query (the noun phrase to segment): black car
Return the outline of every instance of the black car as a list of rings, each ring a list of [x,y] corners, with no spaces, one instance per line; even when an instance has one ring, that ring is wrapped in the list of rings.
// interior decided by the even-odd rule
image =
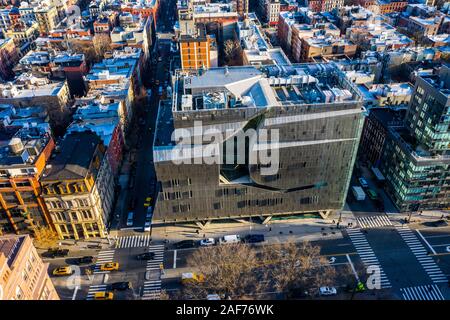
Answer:
[[[184,240],[176,243],[174,243],[174,247],[177,249],[190,248],[195,246],[196,244],[197,243],[193,240]]]
[[[155,253],[153,252],[146,252],[141,254],[140,254],[135,257],[139,260],[150,260],[154,259]]]
[[[85,256],[83,257],[79,257],[81,258],[74,259],[74,263],[78,265],[85,264],[89,264],[93,262],[94,258],[91,256]]]
[[[433,227],[444,227],[448,226],[448,224],[445,220],[441,219],[440,220],[434,221],[423,222],[422,224],[426,226]]]
[[[68,256],[69,252],[69,250],[67,249],[51,248],[53,249],[48,249],[46,256],[53,258],[58,257],[64,257]]]
[[[243,242],[246,243],[255,243],[264,242],[265,240],[265,238],[263,234],[250,234],[252,235],[248,235],[243,238]]]
[[[131,289],[132,286],[130,282],[115,282],[110,285],[110,289],[113,290],[123,291],[126,290]]]

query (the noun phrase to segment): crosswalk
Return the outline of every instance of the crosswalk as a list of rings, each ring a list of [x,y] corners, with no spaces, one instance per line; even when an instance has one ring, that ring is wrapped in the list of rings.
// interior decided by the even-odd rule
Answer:
[[[402,294],[404,300],[445,300],[442,294],[437,285],[427,285],[423,286],[419,286],[413,287],[401,288],[400,291]]]
[[[390,282],[380,264],[379,261],[363,233],[362,233],[360,229],[347,229],[348,234],[361,259],[366,266],[377,266],[380,271],[380,282],[381,288],[390,288],[392,287]]]
[[[103,292],[106,291],[107,287],[107,284],[102,284],[98,285],[93,285],[89,287],[88,293],[86,299],[87,300],[93,300],[94,298],[95,293],[99,292]]]
[[[100,270],[100,266],[105,263],[112,262],[114,262],[113,261],[115,250],[104,250],[99,252],[95,267],[93,273],[96,274],[105,274],[110,272],[108,271],[102,271]]]
[[[402,238],[406,243],[413,253],[421,265],[434,283],[443,283],[448,281],[446,276],[432,258],[429,256],[427,251],[421,242],[413,231],[409,227],[402,225],[404,226],[396,226],[396,228]]]
[[[117,239],[116,246],[117,249],[126,248],[147,247],[150,245],[151,241],[151,236],[147,234],[143,235],[133,236],[128,236],[120,237]]]
[[[142,297],[143,300],[156,300],[160,298],[161,288],[161,281],[160,277],[157,279],[149,280],[144,282],[144,285]],[[160,267],[163,262],[164,250],[164,245],[153,245],[148,247],[149,251],[155,253],[154,259],[147,261],[146,271],[160,271],[161,269]]]
[[[378,215],[376,216],[357,217],[357,221],[358,223],[362,229],[370,228],[374,228],[387,226],[391,226],[393,224],[392,223],[387,216],[383,215]]]

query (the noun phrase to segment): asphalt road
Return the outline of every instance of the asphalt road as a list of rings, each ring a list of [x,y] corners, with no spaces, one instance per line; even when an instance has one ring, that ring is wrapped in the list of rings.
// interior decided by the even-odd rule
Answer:
[[[143,232],[147,207],[144,207],[145,198],[152,197],[154,202],[157,194],[156,177],[153,162],[153,150],[154,132],[160,98],[158,95],[158,89],[161,85],[165,89],[164,82],[169,81],[170,51],[171,40],[158,40],[154,48],[156,64],[152,64],[149,72],[144,75],[143,82],[150,85],[151,95],[146,104],[138,107],[142,107],[143,111],[137,120],[139,124],[137,133],[135,133],[138,140],[135,161],[136,169],[134,172],[134,188],[129,193],[128,203],[134,203],[134,207],[128,210],[134,212],[134,219],[133,228],[138,232]],[[162,2],[157,27],[158,32],[163,32],[170,31],[169,27],[171,18],[175,16],[174,5],[174,1]],[[128,211],[122,214],[120,228],[127,228],[126,223]],[[159,81],[158,86],[154,81]]]

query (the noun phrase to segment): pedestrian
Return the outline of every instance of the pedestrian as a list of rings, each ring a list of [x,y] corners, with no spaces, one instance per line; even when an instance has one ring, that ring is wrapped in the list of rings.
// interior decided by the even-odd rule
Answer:
[[[444,218],[444,214],[443,213],[440,219],[442,220]]]
[[[273,228],[269,227],[269,232],[273,230],[271,229]]]
[[[199,230],[197,228],[196,233],[199,234]]]
[[[203,234],[203,238],[206,238],[206,234]]]

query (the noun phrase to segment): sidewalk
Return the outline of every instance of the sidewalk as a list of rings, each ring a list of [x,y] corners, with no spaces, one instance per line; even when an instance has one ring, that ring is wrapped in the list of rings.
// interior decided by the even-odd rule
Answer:
[[[409,224],[418,224],[424,222],[431,222],[440,220],[442,218],[450,224],[450,212],[442,210],[443,211],[423,211],[420,213],[412,213],[411,218]],[[405,219],[409,220],[409,213],[399,213],[395,214],[388,214],[389,218],[392,222],[403,223]]]
[[[231,234],[237,234],[243,237],[249,234],[259,233],[265,236],[267,243],[271,244],[292,241],[294,242],[339,239],[343,237],[341,231],[351,223],[356,227],[356,221],[352,213],[342,212],[340,225],[341,229],[337,229],[336,224],[339,219],[339,213],[333,215],[325,219],[318,218],[298,219],[280,220],[272,221],[264,225],[256,222],[226,223],[213,223],[201,230],[195,225],[157,226],[153,226],[152,233],[152,238],[154,242],[161,241],[175,242],[185,240],[199,240],[210,237],[217,238]]]

